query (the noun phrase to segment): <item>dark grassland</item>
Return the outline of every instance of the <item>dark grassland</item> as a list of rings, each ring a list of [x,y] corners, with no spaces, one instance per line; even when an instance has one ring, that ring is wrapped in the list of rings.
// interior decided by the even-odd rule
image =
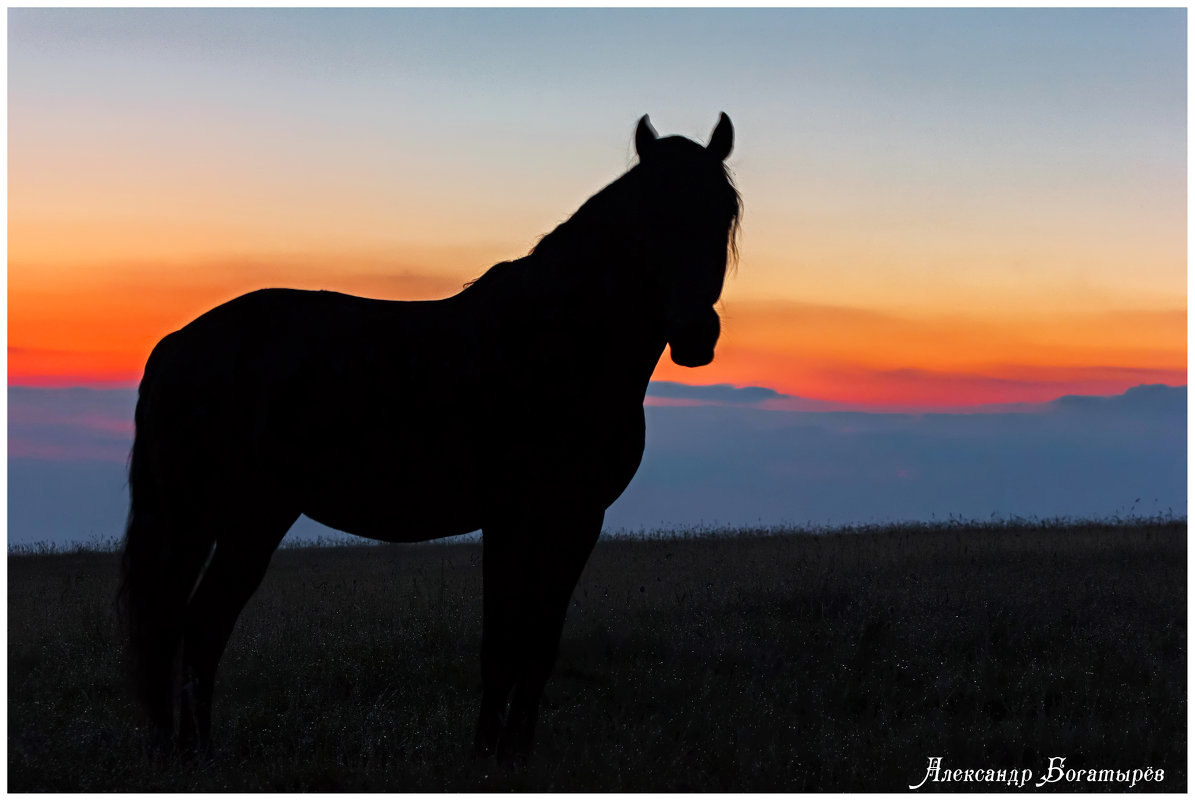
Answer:
[[[479,686],[480,545],[474,544],[283,549],[241,620],[222,666],[216,701],[217,753],[209,763],[155,763],[146,759],[118,659],[116,626],[109,609],[117,577],[117,555],[105,553],[8,556],[8,780],[12,791],[473,791],[477,790],[572,791],[901,791],[923,779],[928,757],[941,755],[943,768],[1030,768],[1038,781],[1052,756],[1064,756],[1066,768],[1163,769],[1165,778],[1133,789],[1186,791],[1186,522],[1151,520],[1117,524],[1025,524],[914,526],[832,533],[602,540],[575,593],[555,675],[548,685],[536,752],[527,768],[506,768],[468,758]],[[1126,791],[1128,784],[1062,781],[1046,789]],[[922,789],[1003,790],[1004,784],[928,784]]]

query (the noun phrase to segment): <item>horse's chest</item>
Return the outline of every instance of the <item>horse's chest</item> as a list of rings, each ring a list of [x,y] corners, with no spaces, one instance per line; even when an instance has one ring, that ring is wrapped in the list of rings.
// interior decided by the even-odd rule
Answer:
[[[604,507],[613,502],[631,480],[640,462],[644,445],[644,427],[641,407],[597,406],[562,403],[556,407],[546,404],[512,416],[508,424],[496,426],[493,438],[483,457],[487,466],[485,474],[493,477],[501,493],[517,497],[535,496]]]

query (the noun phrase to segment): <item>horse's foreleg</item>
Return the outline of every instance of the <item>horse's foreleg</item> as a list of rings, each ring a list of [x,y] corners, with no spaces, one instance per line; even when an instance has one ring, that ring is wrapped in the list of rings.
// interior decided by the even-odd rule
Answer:
[[[593,517],[557,523],[555,531],[547,532],[533,556],[536,568],[532,580],[532,598],[523,622],[522,657],[515,683],[506,725],[498,749],[499,758],[525,759],[530,753],[542,695],[555,663],[562,631],[572,594],[600,532],[603,515],[600,511]]]
[[[483,700],[475,748],[480,755],[496,752],[503,758],[524,758],[530,753],[540,700],[554,663],[571,595],[600,531],[603,514],[597,513],[571,519],[557,517],[550,523],[531,524],[524,528],[498,531],[484,545],[485,614],[483,624]],[[511,691],[509,713],[503,718]]]
[[[512,527],[487,526],[483,533],[483,625],[481,655],[482,683],[482,699],[474,746],[475,755],[481,757],[491,756],[495,751],[505,722],[508,699],[516,678],[517,646],[515,636],[523,602],[519,592],[527,585],[526,561],[520,558],[519,531]]]

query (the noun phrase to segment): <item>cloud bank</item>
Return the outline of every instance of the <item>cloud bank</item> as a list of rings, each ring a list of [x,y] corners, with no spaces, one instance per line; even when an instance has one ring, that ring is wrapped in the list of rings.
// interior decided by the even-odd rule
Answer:
[[[1048,403],[972,414],[920,414],[847,411],[793,411],[783,405],[803,401],[764,387],[696,386],[653,381],[647,408],[647,448],[641,469],[626,492],[606,514],[607,531],[719,525],[841,524],[950,518],[1083,517],[1161,513],[1186,514],[1186,387],[1138,386],[1118,396],[1065,396]],[[9,544],[49,541],[61,544],[120,536],[127,507],[126,466],[135,391],[9,387]],[[327,529],[303,518],[289,536],[297,539],[329,533]],[[654,400],[685,405],[651,405]]]
[[[977,414],[885,414],[854,412],[788,412],[742,406],[648,407],[647,452],[637,478],[607,514],[607,526],[624,528],[795,523],[828,524],[989,517],[1105,517],[1119,514],[1186,513],[1186,387],[1140,386],[1116,397],[1067,396],[1039,406],[1017,406],[1017,411]]]

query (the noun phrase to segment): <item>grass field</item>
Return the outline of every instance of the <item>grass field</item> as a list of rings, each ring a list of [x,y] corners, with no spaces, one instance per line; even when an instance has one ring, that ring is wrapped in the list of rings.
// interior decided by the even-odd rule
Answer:
[[[8,556],[8,778],[10,791],[902,791],[924,779],[929,757],[941,756],[943,769],[1030,769],[1039,782],[1052,757],[1064,757],[1066,770],[1163,770],[1163,779],[1133,786],[1132,790],[1186,791],[1186,522],[1138,521],[1125,524],[1026,524],[919,526],[831,533],[601,541],[575,593],[555,675],[548,685],[536,752],[527,768],[506,768],[468,758],[479,686],[480,545],[472,544],[283,549],[239,624],[222,666],[216,697],[216,754],[208,764],[156,764],[146,759],[117,656],[117,630],[109,608],[117,576],[117,555],[101,553]],[[1084,775],[1042,789],[1128,791],[1130,785]],[[921,789],[1004,790],[1002,782],[929,782]]]

